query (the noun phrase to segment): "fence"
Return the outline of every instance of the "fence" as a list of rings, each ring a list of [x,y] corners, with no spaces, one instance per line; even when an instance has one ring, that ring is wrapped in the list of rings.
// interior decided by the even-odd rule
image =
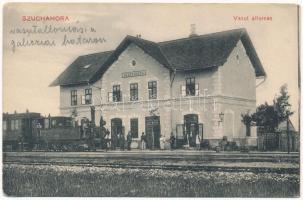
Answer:
[[[288,138],[286,130],[282,132],[271,132],[259,133],[258,136],[258,150],[263,151],[280,151],[287,152],[288,150],[287,138]],[[300,141],[299,134],[295,132],[290,132],[289,135],[289,141],[290,151],[294,152],[298,152],[300,148]]]

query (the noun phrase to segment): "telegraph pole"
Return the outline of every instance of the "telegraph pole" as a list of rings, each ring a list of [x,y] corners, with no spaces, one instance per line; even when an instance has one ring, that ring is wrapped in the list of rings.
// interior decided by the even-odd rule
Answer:
[[[290,152],[290,138],[289,123],[289,113],[287,113],[287,147],[288,155]]]

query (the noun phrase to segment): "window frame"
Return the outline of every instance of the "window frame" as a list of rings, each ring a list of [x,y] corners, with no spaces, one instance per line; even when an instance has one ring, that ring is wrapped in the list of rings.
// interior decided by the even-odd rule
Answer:
[[[78,102],[77,101],[77,90],[71,90],[71,94],[70,92],[71,96],[71,106],[76,106]]]
[[[113,85],[112,90],[113,88],[112,92],[113,102],[121,102],[122,100],[121,89],[120,85]]]
[[[87,105],[92,104],[92,88],[88,88],[84,89],[84,104]],[[89,97],[89,99],[86,98]]]
[[[130,83],[130,101],[138,101],[139,97],[138,99],[138,83]]]
[[[186,96],[195,96],[196,94],[196,88],[195,77],[187,77],[185,80],[185,86]]]
[[[157,99],[157,81],[149,81],[148,84],[148,89],[149,99]]]
[[[8,130],[8,125],[7,127],[8,122],[7,124],[8,121],[7,120],[3,120],[3,122],[2,126],[4,131]]]

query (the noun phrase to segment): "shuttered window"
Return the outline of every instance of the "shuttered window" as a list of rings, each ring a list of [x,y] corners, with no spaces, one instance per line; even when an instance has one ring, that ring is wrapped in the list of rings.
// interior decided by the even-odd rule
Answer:
[[[92,102],[92,89],[90,88],[86,89],[85,90],[85,104],[91,104]]]
[[[149,98],[150,99],[157,99],[157,82],[155,81],[149,81],[148,84]]]
[[[73,106],[77,105],[77,90],[71,90],[71,105]]]
[[[194,96],[195,94],[195,78],[193,77],[189,77],[191,78],[186,78],[186,96]]]
[[[120,85],[114,85],[113,87],[113,91],[112,96],[113,94],[112,98],[113,96],[113,101],[116,102],[120,102],[122,99],[122,97],[120,89]]]
[[[131,83],[130,86],[130,101],[137,101],[138,99],[138,83]]]
[[[199,84],[195,84],[195,96],[199,96]]]
[[[186,88],[183,84],[181,87],[181,96],[184,97],[186,96]]]

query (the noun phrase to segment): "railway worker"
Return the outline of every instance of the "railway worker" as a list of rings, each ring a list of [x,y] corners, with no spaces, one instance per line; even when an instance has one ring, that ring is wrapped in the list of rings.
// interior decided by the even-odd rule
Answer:
[[[132,138],[131,131],[129,131],[127,135],[127,150],[131,150],[131,146]]]
[[[120,135],[119,142],[120,146],[120,150],[124,151],[125,147],[125,137],[123,131]]]
[[[146,134],[145,136],[144,132],[142,132],[141,139],[141,149],[144,150],[146,149]]]
[[[88,142],[90,146],[91,149],[94,150],[95,150],[94,135],[94,124],[91,122],[89,122],[88,135]]]
[[[88,135],[89,127],[89,120],[86,118],[84,118],[83,124],[82,128],[83,126],[83,136],[85,139]]]
[[[176,138],[174,136],[172,132],[171,134],[170,141],[170,146],[172,151],[174,148]]]
[[[201,142],[199,134],[196,134],[196,141],[195,139],[196,146],[196,150],[200,150],[200,144]]]
[[[106,147],[106,151],[110,148],[111,144],[110,146],[110,133],[108,129],[106,129],[105,136]]]
[[[165,146],[164,148],[165,144],[165,137],[162,135],[160,135],[160,149],[163,150],[164,150]]]

